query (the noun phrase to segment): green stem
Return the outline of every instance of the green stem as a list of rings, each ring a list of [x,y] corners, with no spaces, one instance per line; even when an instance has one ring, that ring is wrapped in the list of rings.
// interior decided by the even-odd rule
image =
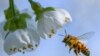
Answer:
[[[12,13],[14,17],[16,16],[14,4],[14,0],[9,0],[10,8],[12,9]]]

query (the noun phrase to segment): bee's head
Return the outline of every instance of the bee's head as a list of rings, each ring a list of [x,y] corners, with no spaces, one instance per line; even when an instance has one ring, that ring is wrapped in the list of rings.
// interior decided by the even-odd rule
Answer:
[[[65,42],[69,40],[70,36],[71,35],[66,35],[62,42]]]
[[[67,34],[67,31],[65,29],[65,35],[59,34],[59,36],[61,36],[65,37],[62,42],[67,43],[65,42],[69,41],[71,35]]]

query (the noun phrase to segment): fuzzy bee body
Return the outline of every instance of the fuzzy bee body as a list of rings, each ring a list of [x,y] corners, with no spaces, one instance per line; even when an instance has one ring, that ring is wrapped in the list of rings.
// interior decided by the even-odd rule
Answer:
[[[66,35],[64,39],[63,40],[63,41],[67,47],[68,45],[70,49],[69,50],[69,54],[72,49],[73,49],[75,54],[77,55],[75,56],[77,56],[81,53],[85,55],[86,56],[90,56],[90,52],[88,47],[87,49],[87,46],[78,39],[78,37],[70,35]],[[88,33],[86,33],[81,36],[85,36],[86,34],[86,36],[94,34],[90,32]]]

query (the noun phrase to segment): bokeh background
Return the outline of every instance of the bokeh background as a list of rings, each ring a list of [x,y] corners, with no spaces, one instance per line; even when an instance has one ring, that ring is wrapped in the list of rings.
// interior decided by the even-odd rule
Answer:
[[[60,34],[64,34],[64,31],[66,28],[67,32],[67,33],[77,36],[78,36],[84,33],[92,31],[96,33],[95,34],[93,37],[89,37],[89,39],[87,39],[86,45],[88,46],[91,52],[90,54],[92,54],[89,56],[99,56],[100,54],[100,36],[99,38],[100,34],[100,0],[58,0],[60,1],[56,0],[36,0],[36,1],[41,3],[41,5],[45,7],[49,6],[53,6],[54,7],[66,9],[71,14],[73,21],[71,23],[64,25],[65,26],[61,28],[58,32],[59,33],[55,35],[51,38],[46,40],[42,39],[41,38],[41,42],[39,46],[35,51],[26,53],[24,54],[18,53],[14,55],[11,56],[75,56],[75,55],[72,50],[70,54],[68,53],[69,47],[65,47],[64,43],[62,43],[62,41],[64,37],[57,35]],[[31,10],[30,3],[29,5],[28,0],[14,0],[15,2],[15,3],[20,11],[24,9],[28,9]],[[4,19],[5,20],[4,14],[3,10],[7,8],[9,4],[8,5],[8,0],[0,0],[0,21],[1,23]],[[0,39],[0,56],[8,56],[3,50],[2,43],[2,39]]]

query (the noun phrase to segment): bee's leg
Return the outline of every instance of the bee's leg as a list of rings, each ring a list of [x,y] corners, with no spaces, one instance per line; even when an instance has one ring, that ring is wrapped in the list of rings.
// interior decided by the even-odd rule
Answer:
[[[81,48],[78,48],[78,53],[82,52],[81,51]]]
[[[69,54],[72,49],[72,47],[70,47],[69,52]]]
[[[90,51],[88,51],[87,56],[90,56]]]
[[[67,44],[64,45],[67,46]]]
[[[76,55],[77,56],[78,56],[78,54],[77,50],[74,50],[74,52]]]

